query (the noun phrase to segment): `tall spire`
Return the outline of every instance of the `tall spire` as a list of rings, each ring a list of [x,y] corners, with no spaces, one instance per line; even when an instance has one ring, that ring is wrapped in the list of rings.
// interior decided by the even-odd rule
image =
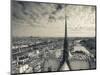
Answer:
[[[69,60],[68,59],[69,58],[69,50],[68,50],[68,38],[67,38],[67,17],[65,13],[65,38],[64,38],[64,53],[63,53],[63,59],[64,59],[64,61],[66,61],[67,64],[69,68],[71,70],[71,68],[70,68]],[[66,8],[65,8],[66,9]],[[66,10],[65,11],[66,11]]]
[[[65,14],[65,33],[64,44],[64,57],[65,61],[67,58],[65,57],[68,57],[68,49],[67,51],[68,46],[67,33],[67,19],[66,18],[67,18]]]
[[[63,50],[64,48],[63,53],[63,59],[60,66],[60,70],[63,70],[61,71],[66,70],[71,70],[68,58],[69,56],[68,46],[68,42],[67,38],[68,40],[67,35],[67,22],[66,9],[66,5],[65,8],[65,32],[64,43]]]
[[[64,46],[64,58],[67,63],[68,66],[71,71],[71,69],[70,64],[68,59],[69,57],[69,55],[68,44],[68,40],[67,36],[68,38],[67,33],[67,19],[68,17],[66,15],[66,4],[65,7],[65,33]]]

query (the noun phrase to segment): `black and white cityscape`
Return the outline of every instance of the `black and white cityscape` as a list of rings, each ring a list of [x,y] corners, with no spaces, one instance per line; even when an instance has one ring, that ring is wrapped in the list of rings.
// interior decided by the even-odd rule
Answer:
[[[34,73],[53,72],[72,71],[90,70],[95,69],[96,69],[96,35],[95,30],[96,24],[95,20],[96,16],[96,6],[84,5],[65,4],[49,3],[36,2],[26,1],[12,1],[11,10],[11,73],[12,75],[19,74],[30,74]]]

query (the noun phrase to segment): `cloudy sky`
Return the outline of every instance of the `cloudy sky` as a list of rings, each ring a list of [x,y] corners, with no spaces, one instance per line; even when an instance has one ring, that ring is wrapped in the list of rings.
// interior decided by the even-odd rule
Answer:
[[[57,4],[43,3],[29,2],[15,1],[13,2],[12,3],[12,26],[12,36],[22,37],[23,36],[43,37],[64,37],[65,29],[65,10],[66,8],[67,24],[67,35],[70,37],[94,37],[95,35],[95,7],[93,6],[89,6],[73,5],[66,5],[66,6],[62,4]]]

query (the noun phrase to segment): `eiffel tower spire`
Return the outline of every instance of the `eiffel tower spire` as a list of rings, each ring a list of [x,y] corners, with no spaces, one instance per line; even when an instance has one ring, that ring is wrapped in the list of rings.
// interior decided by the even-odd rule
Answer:
[[[66,9],[66,5],[65,8],[65,32],[64,43],[63,50],[64,48],[63,53],[63,60],[62,61],[59,69],[63,71],[64,70],[71,70],[68,58],[69,57],[68,44],[67,31],[67,22]]]
[[[68,44],[68,40],[67,36],[68,38],[67,33],[67,17],[65,12],[65,32],[64,45],[63,58],[64,60],[67,64],[70,70],[71,70],[69,60],[68,61],[69,55]],[[66,10],[65,9],[65,11],[66,11]]]
[[[65,15],[65,32],[64,45],[64,57],[63,55],[64,60],[67,60],[66,56],[67,58],[68,56],[68,49],[67,51],[68,46],[67,33],[67,20],[66,19],[67,17]]]
[[[66,9],[66,5],[65,8],[65,32],[64,43],[63,50],[64,48],[63,53],[63,58],[65,62],[68,58],[67,59],[68,55],[68,46],[67,33],[67,22]]]

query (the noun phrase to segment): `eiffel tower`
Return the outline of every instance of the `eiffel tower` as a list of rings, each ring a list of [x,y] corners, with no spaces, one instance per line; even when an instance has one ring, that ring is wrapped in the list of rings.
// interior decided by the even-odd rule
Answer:
[[[63,60],[61,62],[59,69],[59,71],[67,70],[71,70],[68,58],[69,57],[68,44],[67,31],[67,20],[66,11],[66,7],[65,10],[65,32],[64,43],[63,50],[64,48],[63,53]]]
[[[63,52],[63,58],[61,62],[60,63],[59,67],[57,68],[56,66],[57,69],[57,71],[61,71],[74,70],[85,69],[89,69],[89,62],[86,60],[88,60],[86,55],[83,54],[85,53],[75,53],[71,54],[71,52],[68,48],[68,42],[67,29],[67,23],[68,17],[66,15],[66,7],[65,9],[65,34],[64,39]],[[44,66],[45,70],[43,71],[48,71],[49,72],[53,71],[53,67],[54,68],[55,68],[54,66],[54,64],[50,64],[51,62],[51,61],[55,63],[57,63],[55,65],[57,65],[58,60],[57,62],[55,58],[54,60],[52,59],[48,59],[50,60],[46,61],[47,67],[46,65]],[[82,58],[80,58],[81,55]],[[54,69],[54,71],[56,70]]]
[[[68,48],[68,43],[67,30],[67,19],[68,17],[66,15],[66,7],[65,9],[65,35],[64,40],[63,53],[63,58],[60,64],[60,68],[59,66],[58,71],[62,71],[71,70],[84,69],[89,69],[90,67],[89,60],[88,59],[89,57],[85,55],[87,54],[81,53],[73,53],[72,55]],[[72,57],[70,57],[71,54]],[[81,55],[82,58],[80,58]],[[75,60],[72,60],[73,59]],[[76,59],[77,59],[77,60],[76,61]],[[76,62],[77,62],[77,63],[76,64]],[[82,65],[79,65],[80,64]],[[81,66],[81,67],[80,68],[80,66]]]

